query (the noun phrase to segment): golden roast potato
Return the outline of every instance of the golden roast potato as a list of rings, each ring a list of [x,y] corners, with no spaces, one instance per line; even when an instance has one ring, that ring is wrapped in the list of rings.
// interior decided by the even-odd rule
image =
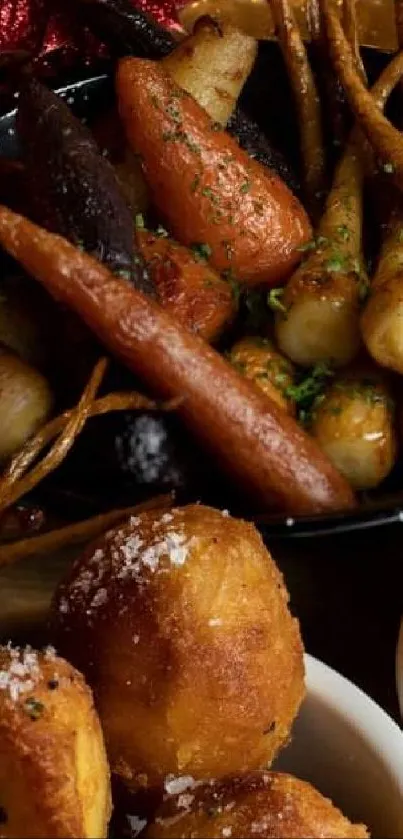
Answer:
[[[29,837],[41,839],[60,837],[98,839],[106,836],[111,810],[109,771],[99,719],[94,709],[91,692],[80,674],[50,648],[40,653],[28,648],[22,649],[10,645],[0,648],[0,837],[14,839]]]
[[[288,595],[280,573],[254,527],[217,510],[195,505],[164,512],[158,510],[145,512],[97,540],[86,552],[57,591],[53,606],[57,641],[61,649],[85,674],[94,691],[112,768],[133,790],[162,785],[168,776],[189,776],[199,779],[268,766],[286,740],[304,694],[303,650],[298,624],[288,610]]]
[[[232,364],[240,373],[253,382],[267,395],[288,413],[295,415],[295,402],[287,396],[290,386],[294,384],[295,370],[291,362],[275,348],[272,342],[259,336],[243,337],[234,344],[229,353],[229,359]]]
[[[262,771],[230,777],[222,780],[193,786],[175,795],[167,795],[154,820],[144,833],[148,839],[225,839],[302,839],[309,837],[313,839],[364,839],[369,836],[364,825],[353,825],[329,800],[325,798],[312,786],[289,775]]]

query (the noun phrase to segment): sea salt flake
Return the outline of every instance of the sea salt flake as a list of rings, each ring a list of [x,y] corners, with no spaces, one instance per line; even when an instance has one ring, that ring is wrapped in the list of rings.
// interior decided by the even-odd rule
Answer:
[[[226,518],[231,516],[229,510],[225,509],[221,511],[221,515]]]
[[[180,794],[184,792],[188,789],[192,789],[195,784],[195,780],[191,775],[187,775],[176,777],[172,775],[168,775],[165,780],[164,785],[166,792],[170,795]]]
[[[106,588],[100,588],[96,593],[93,598],[91,604],[91,608],[96,608],[103,605],[107,602],[108,598],[108,593]]]
[[[139,634],[135,634],[132,639],[134,644],[136,645],[138,644],[140,640],[140,636]]]
[[[147,825],[147,820],[139,817],[135,815],[129,815],[128,813],[127,818],[133,837],[137,837],[140,833]]]
[[[223,625],[222,624],[222,620],[219,618],[212,618],[208,621],[208,625],[212,627],[219,626]]]
[[[228,838],[232,836],[232,829],[229,825],[229,827],[223,827],[222,832],[222,837],[224,837],[224,839],[230,839]]]
[[[191,806],[193,802],[195,797],[193,794],[189,793],[183,793],[178,796],[177,805],[178,808],[184,809],[188,810]]]

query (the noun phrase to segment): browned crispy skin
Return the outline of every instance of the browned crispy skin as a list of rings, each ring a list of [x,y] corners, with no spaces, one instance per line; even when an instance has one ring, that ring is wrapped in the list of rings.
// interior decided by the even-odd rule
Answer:
[[[101,839],[106,836],[111,809],[109,772],[99,720],[93,706],[92,695],[83,678],[71,665],[57,656],[38,653],[38,676],[21,678],[13,674],[10,678],[16,682],[32,679],[32,689],[21,693],[15,701],[11,698],[9,689],[0,689],[0,735],[1,749],[0,772],[0,801],[2,816],[0,836],[9,839],[20,837],[38,838]],[[8,648],[0,646],[0,671],[10,670],[11,654]],[[24,653],[21,653],[16,663],[24,664]],[[28,656],[36,655],[29,651]]]
[[[120,113],[130,145],[142,158],[142,166],[155,203],[175,238],[183,244],[207,243],[211,250],[211,264],[219,271],[229,270],[241,281],[252,285],[261,284],[274,285],[283,282],[302,257],[299,248],[311,237],[311,227],[304,208],[276,174],[249,157],[220,125],[213,122],[200,105],[171,79],[160,64],[127,57],[119,62],[116,82]]]
[[[200,779],[268,765],[287,738],[304,693],[303,651],[298,624],[288,611],[288,595],[281,575],[254,526],[197,504],[169,511],[148,511],[96,541],[86,550],[56,594],[53,611],[58,646],[82,669],[94,689],[112,768],[133,787],[161,785],[168,774],[191,775]],[[159,556],[158,547],[168,539],[168,549]],[[183,556],[175,545],[185,545]]]
[[[157,236],[148,231],[139,230],[137,235],[139,245],[162,306],[174,316],[186,328],[208,341],[212,341],[219,336],[225,325],[234,316],[236,309],[234,293],[229,283],[224,280],[202,259],[198,260],[193,252],[166,237]]]
[[[220,839],[227,837],[250,839],[305,839],[309,837],[320,839],[364,839],[369,835],[364,825],[352,824],[329,800],[325,798],[312,786],[289,775],[269,772],[256,772],[243,775],[239,775],[186,790],[185,794],[172,796],[161,806],[154,821],[145,832],[148,839]]]
[[[355,502],[351,489],[305,432],[271,400],[238,374],[223,358],[198,337],[188,333],[161,307],[137,291],[128,283],[113,276],[108,269],[61,238],[47,232],[4,207],[0,207],[0,242],[52,295],[77,312],[103,343],[124,363],[135,372],[161,397],[183,397],[177,412],[193,432],[215,456],[225,470],[235,478],[245,493],[249,493],[262,508],[276,507],[298,515],[354,508]]]

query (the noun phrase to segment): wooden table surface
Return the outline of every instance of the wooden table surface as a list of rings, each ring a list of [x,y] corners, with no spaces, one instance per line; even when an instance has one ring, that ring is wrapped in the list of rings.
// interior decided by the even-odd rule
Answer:
[[[285,576],[290,592],[293,612],[299,617],[307,651],[329,664],[358,685],[398,720],[398,711],[395,680],[395,657],[400,618],[403,613],[403,524],[344,536],[297,540],[271,541],[270,548]],[[71,557],[55,559],[51,556],[39,561],[31,559],[14,567],[0,570],[0,639],[39,644],[49,640],[44,623],[50,596]]]

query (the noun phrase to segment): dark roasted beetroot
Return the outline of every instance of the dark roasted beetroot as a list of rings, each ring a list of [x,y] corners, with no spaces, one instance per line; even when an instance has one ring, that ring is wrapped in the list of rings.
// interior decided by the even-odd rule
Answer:
[[[107,265],[114,271],[130,279],[137,288],[152,295],[155,291],[143,261],[134,244],[134,222],[112,166],[101,154],[92,136],[84,125],[74,117],[63,100],[32,77],[24,81],[20,95],[17,116],[17,127],[21,142],[26,170],[25,175],[29,190],[31,212],[42,226],[62,235]]]
[[[79,491],[80,495],[91,499],[95,509],[129,505],[148,497],[173,490],[182,495],[191,496],[198,482],[199,471],[197,451],[193,442],[188,441],[174,416],[157,412],[138,412],[128,411],[111,413],[90,420],[76,442],[71,452],[59,469],[54,472],[47,486],[51,493],[55,490],[62,493]]]
[[[76,0],[79,12],[86,24],[105,42],[119,55],[135,54],[140,57],[151,58],[161,58],[170,53],[175,44],[175,39],[168,31],[160,26],[147,14],[134,6],[130,0]]]
[[[244,112],[237,108],[230,120],[227,129],[238,141],[240,146],[248,153],[251,158],[255,159],[264,165],[274,170],[285,182],[288,186],[295,194],[299,194],[300,190],[300,186],[293,170],[282,153],[273,147],[264,135],[257,124],[247,116]]]

